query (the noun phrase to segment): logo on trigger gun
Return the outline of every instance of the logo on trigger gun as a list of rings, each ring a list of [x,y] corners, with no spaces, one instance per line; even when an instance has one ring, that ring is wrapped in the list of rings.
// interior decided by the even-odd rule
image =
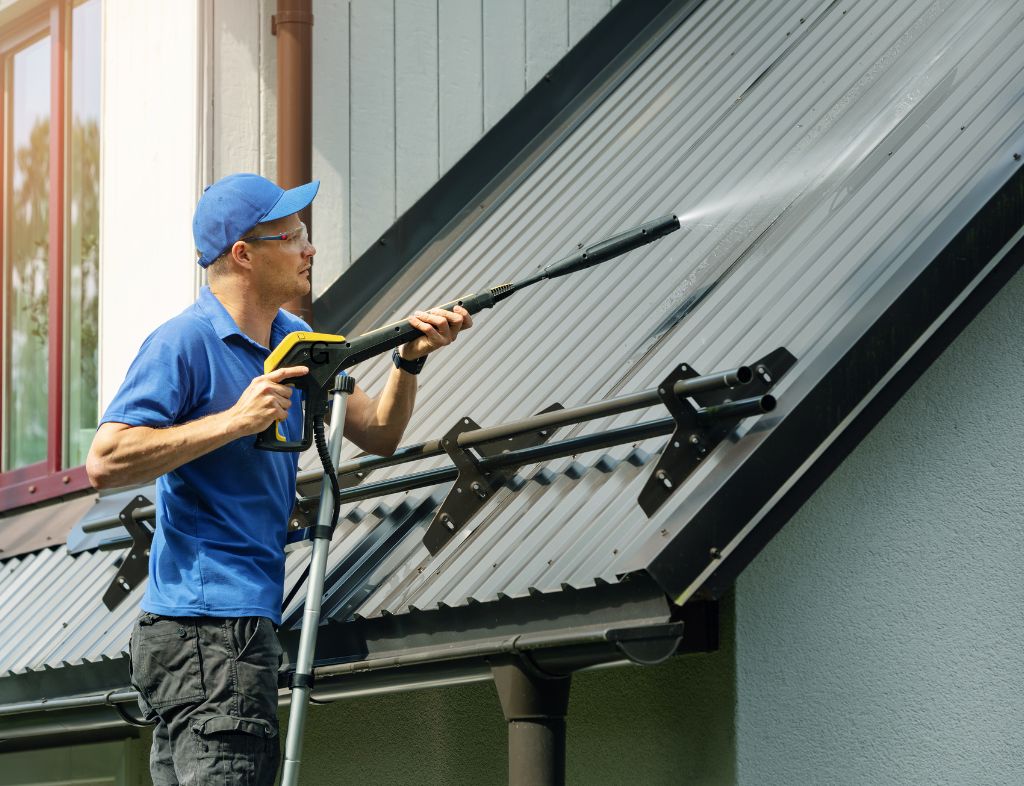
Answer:
[[[329,359],[326,342],[319,341],[312,344],[310,354],[310,358],[313,363],[318,365],[322,365],[327,363]]]

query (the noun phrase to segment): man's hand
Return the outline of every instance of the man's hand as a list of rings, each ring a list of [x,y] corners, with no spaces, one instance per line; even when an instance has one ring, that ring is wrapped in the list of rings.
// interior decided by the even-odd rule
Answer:
[[[304,366],[279,368],[270,373],[256,377],[243,392],[236,403],[227,412],[237,436],[247,436],[256,434],[265,430],[274,422],[284,421],[287,417],[291,402],[292,387],[282,382],[287,379],[308,374],[308,368]]]
[[[418,312],[408,318],[409,324],[421,331],[424,335],[400,347],[398,352],[404,360],[415,360],[452,343],[460,332],[472,327],[473,321],[468,311],[459,305],[452,311],[436,308],[428,312]]]

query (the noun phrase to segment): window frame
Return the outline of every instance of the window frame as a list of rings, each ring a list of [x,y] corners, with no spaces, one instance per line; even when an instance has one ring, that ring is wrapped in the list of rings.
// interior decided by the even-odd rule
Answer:
[[[7,119],[10,110],[9,59],[36,36],[50,35],[50,71],[49,208],[49,293],[48,308],[49,330],[47,418],[47,455],[44,461],[0,473],[0,513],[91,488],[84,465],[64,469],[65,356],[66,350],[65,322],[66,270],[65,248],[70,196],[65,189],[70,158],[66,125],[70,117],[69,75],[71,67],[71,15],[77,3],[73,0],[51,0],[0,29],[0,61],[5,81],[0,110],[0,132],[3,136],[4,151],[0,157],[0,221],[0,243],[6,256],[6,182],[8,167]],[[0,260],[0,328],[4,333],[2,345],[7,346],[7,300],[9,268]],[[7,357],[5,348],[0,363],[0,402],[4,401]],[[4,438],[4,420],[0,417],[0,441]]]

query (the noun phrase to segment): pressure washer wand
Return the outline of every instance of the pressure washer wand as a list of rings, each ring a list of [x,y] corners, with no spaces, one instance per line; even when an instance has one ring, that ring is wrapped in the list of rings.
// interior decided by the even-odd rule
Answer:
[[[680,228],[680,223],[676,215],[669,215],[648,222],[615,236],[591,245],[561,260],[545,267],[541,273],[519,282],[504,286],[511,287],[511,291],[495,298],[495,303],[512,293],[545,279],[553,279],[591,267],[658,239]]]
[[[265,374],[284,366],[307,366],[309,374],[288,381],[304,392],[306,403],[302,437],[298,440],[287,440],[274,425],[257,435],[256,447],[272,451],[305,451],[312,443],[314,415],[326,415],[327,393],[337,374],[360,362],[388,351],[418,338],[423,334],[404,319],[381,327],[352,339],[328,334],[298,332],[287,335],[266,360],[264,368]],[[472,314],[491,307],[520,290],[546,279],[553,279],[591,267],[654,241],[680,228],[680,223],[676,215],[667,215],[581,249],[569,256],[547,266],[539,273],[518,282],[502,284],[446,303],[437,308],[451,311],[459,305]]]

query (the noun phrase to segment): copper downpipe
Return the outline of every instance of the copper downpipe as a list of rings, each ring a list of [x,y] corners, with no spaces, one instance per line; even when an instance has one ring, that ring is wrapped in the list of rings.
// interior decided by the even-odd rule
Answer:
[[[277,0],[277,9],[272,21],[272,29],[277,41],[277,181],[286,190],[312,181],[312,0]],[[305,296],[284,304],[286,309],[312,324],[312,291]],[[312,235],[312,208],[308,207],[299,214]]]

